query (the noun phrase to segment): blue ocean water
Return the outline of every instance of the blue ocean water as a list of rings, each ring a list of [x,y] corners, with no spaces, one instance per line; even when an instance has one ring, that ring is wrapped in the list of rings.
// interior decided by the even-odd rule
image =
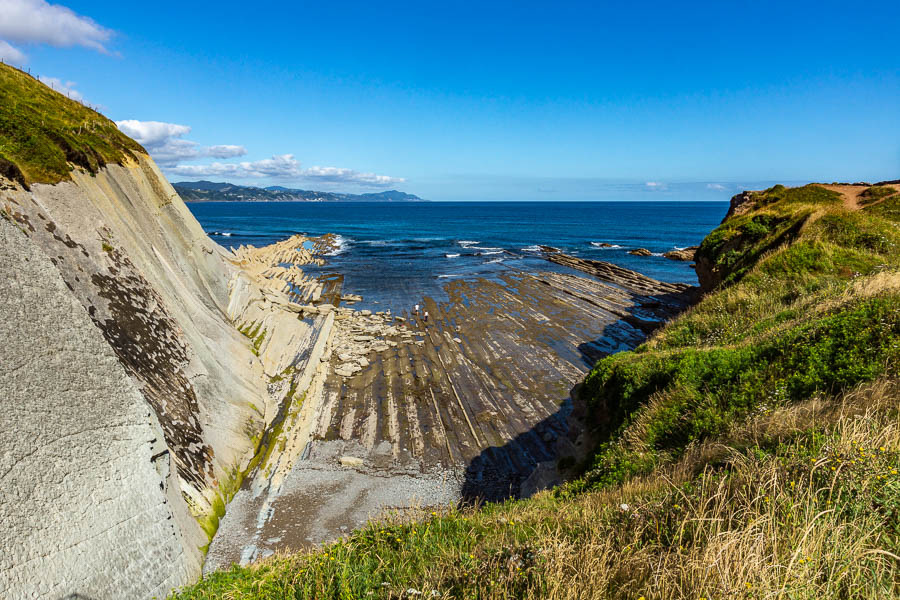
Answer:
[[[333,233],[341,236],[341,248],[331,256],[323,272],[343,273],[345,293],[359,293],[366,301],[357,306],[400,311],[427,295],[440,298],[443,284],[456,277],[494,277],[510,270],[566,270],[543,259],[537,245],[548,245],[579,257],[608,261],[664,281],[696,283],[696,275],[687,263],[662,258],[663,251],[698,244],[721,220],[729,207],[727,202],[443,202],[412,203],[262,203],[212,202],[187,205],[213,240],[228,248],[244,244],[265,245],[299,233],[314,235]],[[644,247],[657,255],[649,257],[631,256],[627,250]],[[613,248],[599,248],[600,243],[613,244]]]

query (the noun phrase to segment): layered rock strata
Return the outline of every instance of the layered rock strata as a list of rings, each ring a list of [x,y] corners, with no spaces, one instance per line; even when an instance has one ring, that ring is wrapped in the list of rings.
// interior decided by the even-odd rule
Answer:
[[[457,280],[445,286],[448,301],[439,303],[427,297],[421,304],[431,317],[426,324],[419,316],[357,311],[339,306],[333,310],[334,330],[320,363],[326,367],[301,406],[289,416],[278,447],[293,448],[278,468],[264,467],[236,496],[211,547],[205,570],[224,568],[234,562],[247,563],[277,551],[335,539],[388,510],[527,495],[561,480],[557,460],[580,454],[582,434],[570,392],[599,357],[638,345],[652,329],[689,304],[693,288],[659,282],[628,270],[608,265],[585,265],[595,278],[571,273],[510,274],[498,280]],[[581,264],[559,254],[560,263]]]
[[[13,527],[0,567],[0,597],[55,597],[75,593],[95,598],[163,596],[173,586],[199,577],[204,552],[230,499],[291,399],[311,386],[333,319],[327,308],[313,308],[335,286],[278,266],[282,260],[296,264],[316,260],[298,239],[269,249],[263,257],[248,248],[232,254],[211,241],[151,160],[140,152],[119,164],[107,164],[93,174],[74,169],[69,180],[52,185],[0,179],[0,213],[4,230],[3,249],[4,336],[8,341],[0,370],[5,413],[0,451],[4,493],[0,499],[0,520]],[[330,240],[322,239],[317,248],[327,250]]]

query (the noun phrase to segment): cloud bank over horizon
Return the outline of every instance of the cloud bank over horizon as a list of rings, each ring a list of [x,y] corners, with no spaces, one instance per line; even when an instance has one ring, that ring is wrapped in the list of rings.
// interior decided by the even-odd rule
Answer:
[[[316,182],[331,184],[347,184],[362,187],[382,188],[406,182],[403,178],[358,171],[348,168],[313,166],[304,169],[293,154],[274,155],[270,158],[252,161],[230,162],[217,161],[205,164],[182,164],[204,158],[230,159],[246,155],[248,150],[242,145],[224,144],[205,146],[185,138],[193,129],[186,125],[156,121],[125,120],[115,121],[119,129],[140,143],[163,169],[172,174],[190,178],[213,177],[231,178],[236,180],[257,179]]]
[[[217,177],[237,179],[274,179],[286,181],[303,181],[336,184],[349,184],[365,187],[385,187],[405,182],[404,178],[360,172],[345,168],[312,166],[304,170],[291,153],[260,160],[231,163],[216,162],[202,165],[178,165],[168,170],[172,173],[185,177]]]

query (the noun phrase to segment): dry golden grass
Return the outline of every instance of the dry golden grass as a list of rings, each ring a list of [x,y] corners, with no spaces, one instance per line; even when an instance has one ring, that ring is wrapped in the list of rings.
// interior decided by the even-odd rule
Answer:
[[[838,399],[816,399],[756,416],[718,440],[695,445],[673,466],[613,488],[573,495],[545,492],[529,500],[460,511],[449,509],[411,523],[407,516],[373,524],[344,542],[319,552],[277,556],[255,566],[214,576],[186,592],[182,598],[406,598],[439,597],[495,599],[519,598],[684,600],[738,598],[891,598],[900,595],[900,565],[897,515],[900,510],[900,418],[897,413],[900,384],[885,379],[860,387]]]

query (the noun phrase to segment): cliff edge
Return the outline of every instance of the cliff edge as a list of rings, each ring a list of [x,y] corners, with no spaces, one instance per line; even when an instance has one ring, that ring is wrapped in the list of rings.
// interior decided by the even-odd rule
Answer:
[[[5,492],[0,496],[0,520],[8,527],[0,554],[0,597],[55,597],[75,593],[94,598],[159,596],[199,575],[204,550],[229,499],[258,448],[261,435],[276,414],[280,398],[269,394],[263,362],[247,337],[240,333],[228,315],[232,287],[256,289],[230,253],[211,241],[144,150],[101,115],[57,93],[18,70],[0,64],[0,249],[3,286],[0,295],[0,382],[4,407],[0,421],[0,474]],[[283,345],[269,352],[290,353]]]

